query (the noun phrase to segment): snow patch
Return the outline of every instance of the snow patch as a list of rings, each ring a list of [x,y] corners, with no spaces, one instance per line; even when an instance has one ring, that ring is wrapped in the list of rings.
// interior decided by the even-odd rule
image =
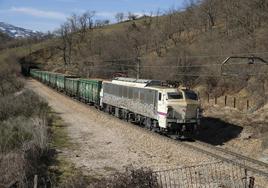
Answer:
[[[17,33],[17,30],[10,30],[11,33]]]
[[[11,37],[15,37],[15,38],[19,37],[23,38],[25,37],[36,36],[40,36],[43,34],[40,32],[35,30],[33,31],[31,30],[18,27],[8,24],[4,23],[5,22],[0,22],[0,31],[4,31],[2,32],[5,33]]]
[[[24,35],[19,34],[15,34],[15,37],[24,37]]]

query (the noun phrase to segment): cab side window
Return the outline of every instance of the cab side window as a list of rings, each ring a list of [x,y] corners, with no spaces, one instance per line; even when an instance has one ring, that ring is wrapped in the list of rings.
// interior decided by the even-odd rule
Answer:
[[[159,93],[159,97],[158,98],[160,102],[162,99],[162,93]]]
[[[179,92],[178,95],[179,95],[178,99],[183,99],[183,95],[182,92]]]

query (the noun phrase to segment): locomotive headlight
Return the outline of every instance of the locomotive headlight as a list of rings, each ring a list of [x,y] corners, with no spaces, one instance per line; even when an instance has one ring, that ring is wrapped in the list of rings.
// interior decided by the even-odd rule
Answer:
[[[183,119],[185,122],[186,120],[186,115],[187,111],[186,107],[181,107],[180,114],[181,112],[180,116],[182,120]]]
[[[197,108],[197,118],[201,118],[202,114],[202,110],[199,108]]]
[[[167,113],[168,111],[167,116],[168,118],[172,118],[173,116],[173,108],[169,106],[168,109]]]
[[[183,116],[185,115],[187,111],[186,107],[181,107],[181,112]]]

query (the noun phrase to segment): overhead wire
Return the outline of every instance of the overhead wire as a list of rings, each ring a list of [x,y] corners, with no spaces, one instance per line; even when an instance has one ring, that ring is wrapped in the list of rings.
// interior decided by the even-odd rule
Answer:
[[[143,57],[139,57],[137,58],[134,57],[130,58],[126,58],[107,60],[103,60],[102,62],[106,64],[100,64],[99,65],[100,61],[92,62],[90,63],[98,63],[94,65],[89,65],[90,69],[88,70],[98,70],[104,72],[128,72],[132,70],[114,70],[108,69],[109,66],[128,67],[136,68],[137,67],[137,63],[133,64],[126,64],[123,62],[128,62],[136,60],[147,59]],[[140,63],[140,67],[143,68],[159,68],[164,69],[169,68],[167,69],[176,68],[202,68],[200,67],[222,66],[222,64],[220,63],[203,64],[187,65],[142,65],[142,63]],[[229,76],[236,77],[264,75],[268,75],[268,71],[267,73],[263,72],[260,72],[256,74],[247,74],[217,75],[200,74],[182,73],[175,74],[178,75],[184,76],[201,77],[223,77]],[[184,56],[187,57],[225,57],[230,56],[247,55],[268,54],[268,52],[253,52],[251,53],[245,53],[226,55],[202,55]],[[237,62],[233,63],[229,63],[223,66],[244,65],[248,65],[247,63],[243,62]],[[174,59],[178,59],[178,57],[173,56]],[[171,57],[164,57],[167,58],[173,58]],[[260,64],[263,65],[267,65],[265,64]]]
[[[148,67],[149,68],[194,68],[203,67],[218,66],[222,66],[222,64],[217,63],[213,63],[211,64],[195,65],[141,65],[143,64],[139,65],[144,68]],[[116,66],[129,67],[137,67],[137,64],[131,64],[133,65],[127,64],[111,63],[107,64],[104,64],[90,65],[86,67],[104,67],[118,65]],[[236,65],[249,65],[246,63],[228,63],[230,64],[226,64],[223,66]],[[261,65],[265,65],[266,64],[261,64]],[[258,63],[254,63],[256,64]],[[260,65],[259,63],[258,64]]]
[[[137,58],[131,57],[133,58],[125,58],[108,60],[98,61],[91,61],[91,63],[96,64],[98,65],[87,65],[90,67],[103,67],[111,65],[116,65],[128,67],[136,67],[137,65],[137,63],[133,64],[124,64],[124,62],[137,61],[137,59],[141,60],[142,59],[146,60],[146,58],[142,57]],[[146,67],[156,67],[163,68],[167,67],[169,68],[184,67],[182,68],[190,67],[188,68],[195,67],[203,67],[218,66],[222,66],[222,64],[221,63],[217,63],[203,64],[199,63],[194,65],[142,65],[142,63],[141,62],[141,66],[145,68]],[[261,54],[268,54],[268,52],[255,52],[253,53],[246,53],[236,54],[232,54],[232,56],[244,55]],[[203,55],[205,56],[200,55],[198,56],[185,56],[188,57],[212,57],[214,56],[210,55]],[[228,65],[238,65],[247,64],[242,62],[241,63],[237,63],[237,62],[235,63],[228,63]],[[99,65],[100,62],[106,63],[101,65]],[[173,55],[174,59],[178,59],[179,58],[174,56]],[[171,57],[164,57],[164,59],[167,58],[173,58]],[[215,55],[214,57],[218,57],[219,57],[219,55]],[[226,57],[228,56],[222,55],[222,57]]]
[[[228,73],[228,75],[224,74],[214,75],[210,75],[202,73],[201,74],[185,73],[177,73],[176,75],[197,77],[229,77],[227,76],[236,77],[250,76],[254,76],[267,75],[268,77],[268,71],[267,73],[265,72],[259,72],[255,74],[249,73],[242,74],[240,73]],[[129,72],[132,70],[113,70],[106,68],[105,69],[101,68],[91,68],[88,70],[98,70],[104,72]]]
[[[253,55],[268,54],[268,51],[265,51],[261,52],[251,52],[239,53],[223,54],[218,54],[212,55],[208,54],[192,55],[187,55],[183,56],[186,58],[197,57],[209,58],[207,57],[222,57],[239,56],[244,56],[242,55],[247,56],[245,55],[249,56]],[[121,58],[108,60],[104,60],[104,62],[111,62],[126,61],[142,59],[146,59],[146,57],[132,57],[128,58]],[[168,56],[166,57],[162,57],[165,58],[172,58],[176,59],[179,57],[175,56]]]

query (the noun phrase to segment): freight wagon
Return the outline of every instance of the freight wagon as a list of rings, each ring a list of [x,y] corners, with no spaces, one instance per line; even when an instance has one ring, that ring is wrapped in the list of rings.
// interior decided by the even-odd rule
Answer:
[[[63,74],[56,74],[56,89],[59,91],[64,91],[65,85],[65,75]]]
[[[100,80],[94,80],[84,79],[80,79],[79,82],[78,96],[80,100],[83,100],[84,102],[96,105],[100,105],[100,93],[102,86],[102,81]]]
[[[65,93],[70,96],[72,97],[76,97],[78,96],[79,82],[79,78],[66,77],[65,80]]]
[[[38,69],[30,69],[30,76],[36,79],[38,78]]]

